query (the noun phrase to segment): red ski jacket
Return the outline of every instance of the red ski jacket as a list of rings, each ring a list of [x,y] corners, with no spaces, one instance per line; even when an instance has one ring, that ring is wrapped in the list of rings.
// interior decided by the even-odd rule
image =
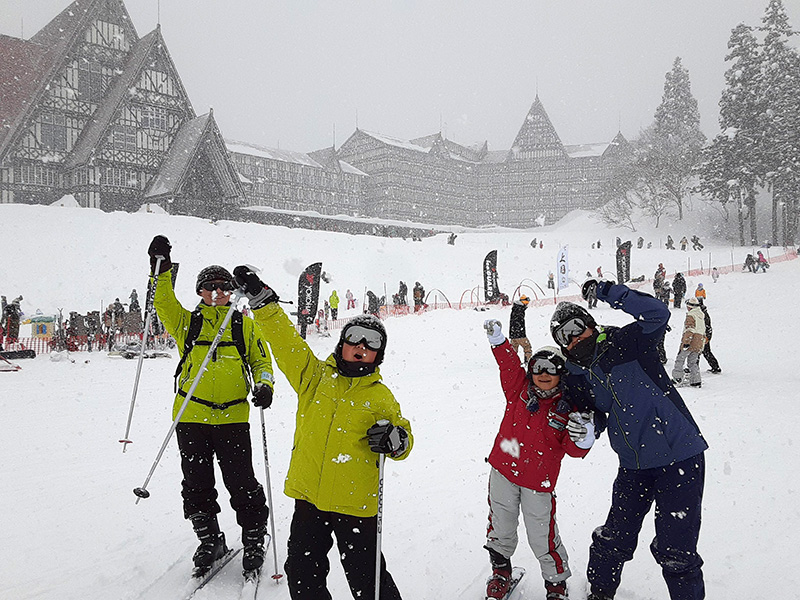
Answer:
[[[578,448],[570,438],[565,428],[569,416],[555,411],[560,396],[539,400],[539,410],[532,414],[527,407],[528,393],[528,381],[525,369],[521,365],[518,357],[507,340],[492,350],[500,369],[501,385],[506,398],[506,410],[488,462],[511,482],[520,486],[542,492],[553,492],[557,481],[563,456],[584,457],[590,450]]]

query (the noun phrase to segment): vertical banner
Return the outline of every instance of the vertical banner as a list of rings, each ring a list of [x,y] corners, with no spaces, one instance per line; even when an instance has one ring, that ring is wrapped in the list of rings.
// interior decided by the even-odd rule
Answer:
[[[617,283],[622,284],[630,280],[630,256],[632,244],[630,240],[617,246],[616,255]]]
[[[569,285],[569,274],[568,251],[567,246],[562,246],[558,253],[557,260],[557,290],[559,293],[562,289],[566,289]]]
[[[307,326],[313,323],[317,312],[322,265],[321,261],[308,266],[300,276],[298,284],[298,309],[297,314],[301,337],[305,339],[306,335]]]
[[[487,254],[483,262],[483,276],[485,295],[485,301],[488,303],[497,302],[500,298],[500,293],[498,285],[497,262],[497,250],[493,250]]]

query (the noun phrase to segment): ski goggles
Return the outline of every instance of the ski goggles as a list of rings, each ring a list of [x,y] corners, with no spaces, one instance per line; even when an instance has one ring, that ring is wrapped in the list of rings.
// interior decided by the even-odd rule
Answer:
[[[378,351],[383,347],[384,341],[383,335],[378,331],[358,325],[355,325],[348,328],[344,333],[344,342],[355,346],[363,343],[367,348],[374,351]]]
[[[215,280],[217,281],[211,281],[205,282],[200,285],[201,289],[208,291],[213,291],[218,289],[222,291],[231,291],[235,288],[233,282],[229,281]]]
[[[586,331],[587,326],[584,320],[578,317],[573,317],[561,325],[553,331],[553,336],[556,342],[562,347],[567,347],[574,337],[578,337]]]
[[[552,375],[557,375],[562,371],[562,366],[547,358],[541,357],[539,358],[534,358],[531,362],[529,366],[530,373],[533,375],[539,375],[545,373]]]

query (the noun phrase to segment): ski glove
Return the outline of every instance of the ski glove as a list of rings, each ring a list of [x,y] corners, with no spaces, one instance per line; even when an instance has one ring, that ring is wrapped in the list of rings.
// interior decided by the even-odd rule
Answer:
[[[263,283],[255,272],[249,266],[241,265],[235,268],[233,272],[234,278],[236,285],[244,289],[244,292],[249,301],[250,307],[255,310],[263,307],[270,303],[279,301],[279,296],[270,287]]]
[[[271,407],[273,397],[273,390],[269,385],[261,383],[254,386],[252,401],[255,406],[262,409]]]
[[[165,272],[170,269],[172,265],[170,257],[171,245],[168,239],[162,235],[157,235],[152,240],[148,249],[148,253],[150,258],[151,273],[156,274],[160,274]],[[162,261],[159,268],[159,273],[154,273],[158,256],[162,256]]]
[[[590,296],[595,295],[598,284],[597,280],[593,279],[589,279],[582,285],[581,294],[584,300],[588,300]]]
[[[571,439],[578,448],[585,449],[591,448],[595,440],[594,426],[591,415],[588,413],[573,412],[569,414],[569,419],[566,428]]]
[[[388,454],[393,457],[401,456],[408,448],[408,435],[404,428],[392,425],[390,422],[383,420],[377,423],[368,429],[367,434],[369,441],[370,449],[374,452],[384,454]]]
[[[484,322],[484,328],[487,334],[488,340],[492,346],[497,346],[503,343],[506,338],[502,331],[502,325],[497,319],[489,319]]]

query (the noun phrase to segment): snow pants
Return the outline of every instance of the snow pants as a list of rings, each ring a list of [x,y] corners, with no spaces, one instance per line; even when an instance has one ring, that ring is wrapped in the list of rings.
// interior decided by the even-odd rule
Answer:
[[[655,537],[650,546],[651,552],[661,567],[671,600],[703,600],[705,593],[702,569],[703,562],[696,549],[700,528],[705,469],[704,453],[696,456],[665,467],[637,470],[620,467],[613,486],[611,507],[606,522],[594,531],[590,548],[587,576],[593,593],[613,597],[619,585],[624,564],[633,558],[644,517],[655,502]]]
[[[285,567],[291,600],[331,600],[332,596],[327,588],[326,581],[330,566],[328,556],[333,544],[332,533],[336,536],[338,551],[353,598],[359,600],[374,600],[377,541],[377,516],[359,517],[339,513],[320,511],[312,503],[296,499],[288,543],[288,552]],[[400,593],[386,567],[385,559],[381,555],[381,573],[380,600],[401,600]]]
[[[493,467],[489,477],[489,503],[490,507],[486,547],[510,558],[515,551],[518,543],[517,533],[520,509],[522,514],[530,547],[539,561],[543,578],[547,581],[554,582],[564,581],[571,575],[567,552],[561,540],[556,522],[556,498],[554,493],[540,492],[517,485],[511,482]]]
[[[718,362],[711,349],[710,340],[707,340],[703,350],[702,355],[705,358],[713,372],[718,372],[721,370]]]
[[[673,381],[682,381],[684,377],[684,363],[689,369],[688,380],[690,384],[696,384],[701,383],[701,377],[699,369],[699,358],[701,353],[693,350],[681,348],[675,360],[672,375]]]
[[[681,308],[681,306],[684,296],[683,294],[675,294],[673,300],[673,307],[676,308]]]
[[[230,495],[230,503],[237,516],[237,523],[244,529],[256,529],[265,527],[268,514],[268,509],[263,488],[256,479],[253,468],[249,423],[235,423],[223,425],[208,425],[197,423],[178,423],[176,430],[183,474],[182,491],[185,519],[197,513],[218,514],[221,509],[217,501],[218,493],[215,487],[214,455],[216,455],[225,485]]]
[[[532,348],[530,343],[526,336],[521,338],[517,338],[509,339],[509,343],[510,343],[515,353],[518,353],[519,346],[523,348],[525,365],[526,369],[529,361],[532,355]]]

